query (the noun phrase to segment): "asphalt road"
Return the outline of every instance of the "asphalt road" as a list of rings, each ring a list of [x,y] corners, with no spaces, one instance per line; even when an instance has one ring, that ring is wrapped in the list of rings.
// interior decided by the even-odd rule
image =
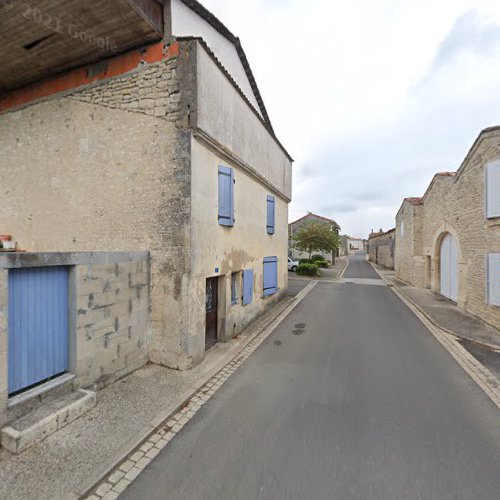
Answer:
[[[319,283],[232,377],[222,387],[126,491],[122,499],[217,500],[292,499],[427,500],[498,500],[500,496],[500,418],[498,410],[400,300],[385,286]],[[346,277],[374,277],[368,263],[353,257]]]

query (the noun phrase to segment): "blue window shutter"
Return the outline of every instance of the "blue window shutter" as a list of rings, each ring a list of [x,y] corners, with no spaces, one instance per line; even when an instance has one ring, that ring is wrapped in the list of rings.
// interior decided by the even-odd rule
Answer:
[[[277,273],[278,261],[277,257],[264,257],[263,280],[263,295],[268,296],[274,294],[278,291],[278,286]]]
[[[234,173],[232,168],[223,166],[219,166],[218,179],[219,194],[218,217],[219,224],[226,226],[234,226]]]
[[[253,302],[253,269],[243,270],[243,305],[247,305]]]
[[[267,195],[267,233],[270,234],[274,234],[275,232],[275,200],[274,196]]]

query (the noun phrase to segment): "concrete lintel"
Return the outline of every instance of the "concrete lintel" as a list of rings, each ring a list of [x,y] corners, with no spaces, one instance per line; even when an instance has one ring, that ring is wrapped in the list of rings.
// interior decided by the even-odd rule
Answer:
[[[124,251],[117,251],[115,252],[44,252],[40,253],[32,252],[27,253],[19,252],[0,254],[0,268],[4,268],[8,269],[13,268],[37,267],[48,266],[82,265],[97,264],[104,264],[128,262],[139,261],[147,261],[149,257],[149,251],[130,252]]]

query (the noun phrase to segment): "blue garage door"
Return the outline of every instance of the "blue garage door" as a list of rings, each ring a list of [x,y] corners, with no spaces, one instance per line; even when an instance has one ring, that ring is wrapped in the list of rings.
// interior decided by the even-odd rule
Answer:
[[[8,394],[13,394],[64,372],[68,369],[68,332],[69,328],[68,313],[68,267],[45,267],[43,268],[13,269],[8,271]]]

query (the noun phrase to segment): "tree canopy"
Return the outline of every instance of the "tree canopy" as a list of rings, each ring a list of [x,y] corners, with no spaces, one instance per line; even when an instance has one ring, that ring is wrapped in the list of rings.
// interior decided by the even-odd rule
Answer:
[[[313,252],[317,251],[335,254],[335,253],[339,246],[339,238],[336,232],[332,230],[329,224],[318,221],[311,221],[302,225],[292,237],[294,241],[294,247],[300,251],[307,252],[310,258]]]

